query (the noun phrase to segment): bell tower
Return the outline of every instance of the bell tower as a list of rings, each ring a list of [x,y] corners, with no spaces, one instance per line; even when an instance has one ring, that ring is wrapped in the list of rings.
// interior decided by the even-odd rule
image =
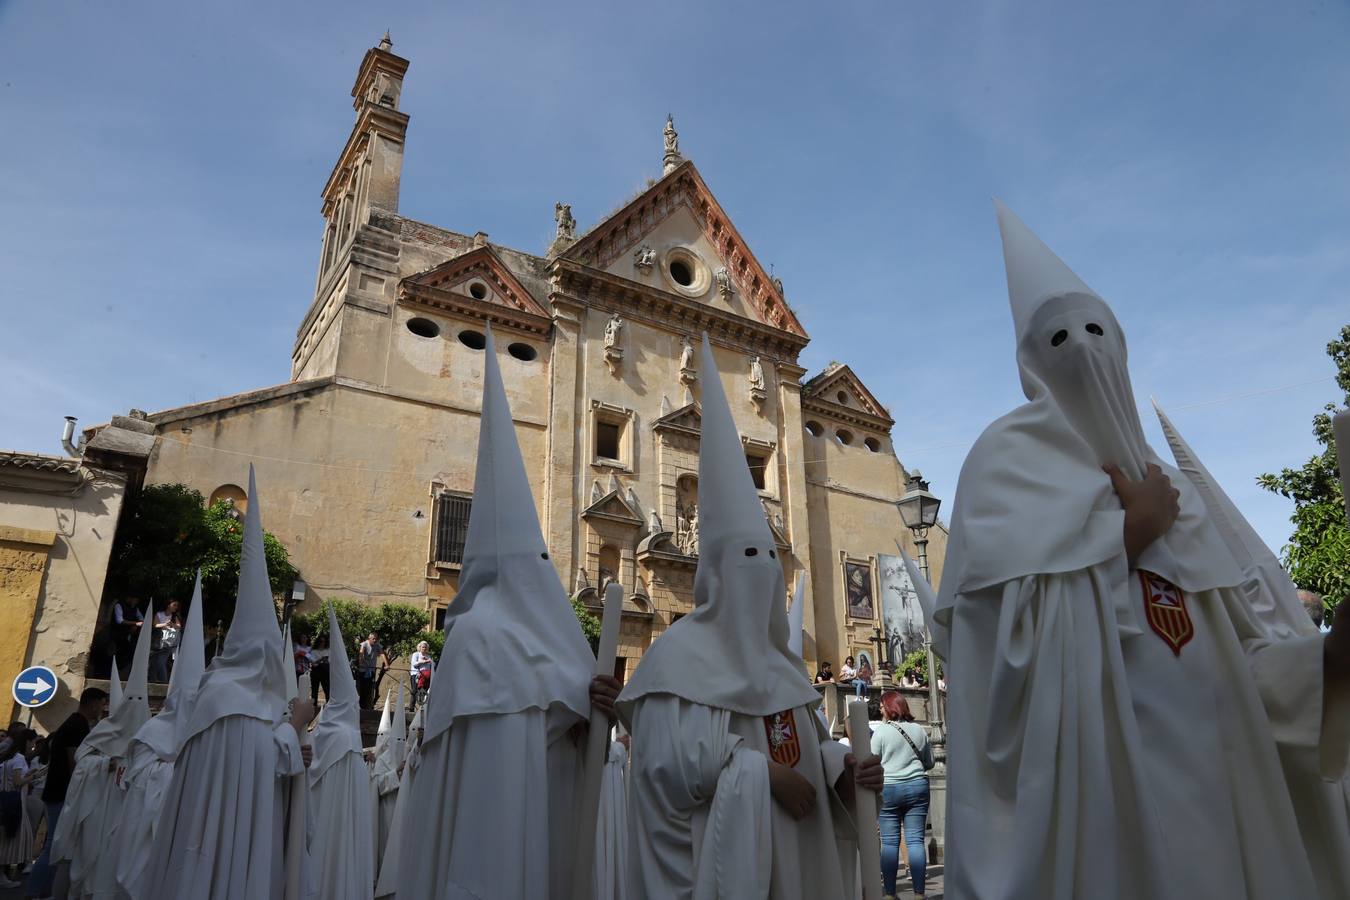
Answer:
[[[392,217],[397,215],[404,145],[410,116],[399,110],[401,88],[410,61],[394,54],[388,31],[379,43],[365,52],[351,94],[357,119],[322,191],[322,212],[325,222],[314,296],[293,348],[292,380],[335,374],[339,367],[338,338],[346,328],[347,310],[353,305],[371,314],[380,309],[387,318],[397,274],[398,227]]]

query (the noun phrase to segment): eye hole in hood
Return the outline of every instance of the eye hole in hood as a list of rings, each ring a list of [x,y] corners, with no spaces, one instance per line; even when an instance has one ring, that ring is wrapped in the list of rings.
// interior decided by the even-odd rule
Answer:
[[[1058,347],[1067,340],[1068,334],[1067,330],[1061,329],[1052,336],[1050,343],[1052,347]]]

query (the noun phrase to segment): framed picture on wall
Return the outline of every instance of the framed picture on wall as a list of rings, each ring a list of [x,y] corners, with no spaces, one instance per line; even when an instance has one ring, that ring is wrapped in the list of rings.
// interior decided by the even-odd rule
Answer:
[[[875,618],[875,605],[873,595],[873,582],[870,562],[844,561],[844,582],[847,613],[850,618],[871,620]]]

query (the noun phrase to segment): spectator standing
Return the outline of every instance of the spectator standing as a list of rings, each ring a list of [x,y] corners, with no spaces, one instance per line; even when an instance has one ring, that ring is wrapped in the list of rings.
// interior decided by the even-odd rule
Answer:
[[[311,669],[311,691],[313,703],[317,706],[319,689],[323,689],[326,703],[330,696],[330,640],[328,635],[324,634],[316,638],[310,654],[312,662]]]
[[[20,887],[20,882],[9,878],[11,872],[31,861],[34,828],[25,802],[33,776],[29,768],[27,756],[36,741],[37,733],[26,728],[12,740],[7,750],[0,754],[0,889]]]
[[[434,669],[434,661],[429,652],[429,645],[427,641],[420,641],[410,659],[410,674],[414,692],[414,707],[420,706],[429,690]]]
[[[874,728],[871,740],[872,752],[880,756],[885,774],[879,822],[882,845],[881,864],[884,896],[895,897],[902,829],[907,850],[915,898],[924,898],[926,869],[924,839],[929,801],[929,785],[927,771],[933,767],[934,761],[925,729],[916,723],[903,696],[895,691],[885,691],[881,697],[882,722]]]
[[[828,661],[823,661],[813,681],[818,684],[834,682],[834,674],[832,670],[832,663]]]
[[[32,751],[28,756],[28,763],[32,779],[25,802],[28,807],[29,819],[33,827],[35,840],[39,827],[45,819],[46,813],[42,798],[50,759],[50,746],[49,737],[40,736],[34,741]]]
[[[79,706],[50,737],[49,745],[51,758],[42,797],[46,810],[47,831],[40,854],[31,871],[26,890],[28,897],[46,897],[52,894],[53,869],[50,862],[53,839],[66,798],[66,794],[75,766],[76,751],[94,725],[106,714],[109,694],[97,688],[88,688],[81,694]]]
[[[308,633],[302,631],[295,634],[292,641],[292,646],[295,670],[297,679],[311,670],[313,663],[313,653]]]
[[[120,671],[128,671],[136,640],[144,623],[144,615],[139,599],[133,596],[118,600],[113,607],[113,615],[114,655]]]
[[[373,698],[378,678],[378,669],[383,658],[387,662],[383,645],[380,643],[378,633],[372,631],[358,647],[358,674],[357,683],[361,708],[368,709],[373,708]]]
[[[178,646],[182,630],[182,623],[179,600],[171,600],[163,610],[155,612],[154,617],[152,643],[149,664],[149,680],[153,683],[167,683],[170,679],[172,659]]]

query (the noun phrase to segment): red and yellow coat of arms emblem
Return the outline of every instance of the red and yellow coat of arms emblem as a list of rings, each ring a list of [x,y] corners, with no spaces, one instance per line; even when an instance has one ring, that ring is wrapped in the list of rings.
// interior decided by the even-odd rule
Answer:
[[[1139,574],[1142,585],[1146,617],[1150,626],[1179,657],[1182,647],[1193,638],[1195,631],[1186,606],[1185,592],[1164,578],[1151,572],[1140,570]]]
[[[789,767],[794,767],[801,757],[801,747],[795,725],[794,712],[790,709],[772,715],[763,717],[769,748],[770,757],[776,762]]]

